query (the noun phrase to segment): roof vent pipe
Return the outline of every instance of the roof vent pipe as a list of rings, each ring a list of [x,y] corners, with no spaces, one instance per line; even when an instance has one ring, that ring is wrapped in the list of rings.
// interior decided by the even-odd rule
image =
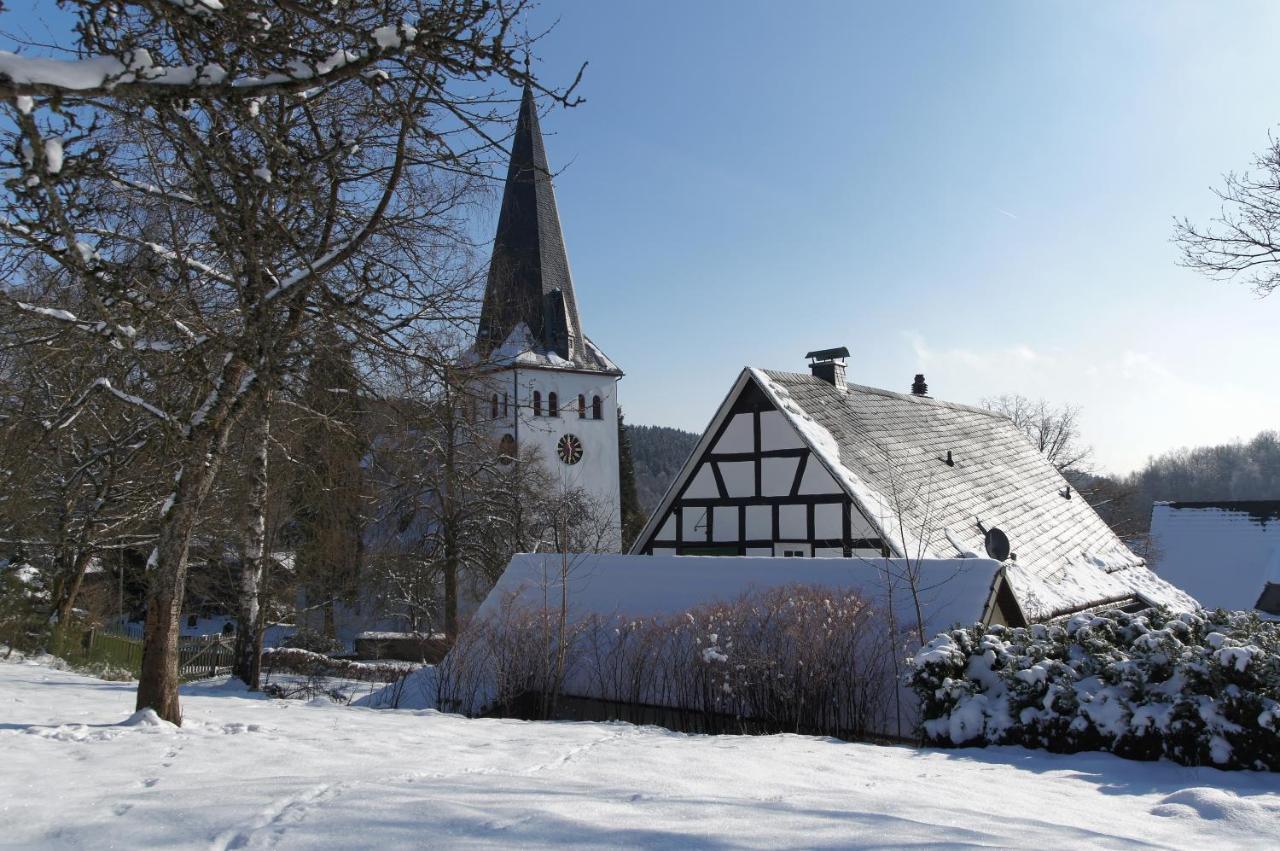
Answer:
[[[833,385],[842,392],[847,389],[847,382],[845,377],[846,369],[845,359],[850,356],[847,347],[834,348],[814,351],[807,353],[806,357],[810,359],[810,369],[812,375]]]
[[[928,397],[928,387],[923,374],[916,374],[911,388],[912,395],[923,397]]]

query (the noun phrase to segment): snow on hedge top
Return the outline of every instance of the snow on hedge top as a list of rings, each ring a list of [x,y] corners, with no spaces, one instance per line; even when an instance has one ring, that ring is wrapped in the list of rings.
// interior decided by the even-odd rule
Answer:
[[[1280,583],[1280,576],[1271,576],[1273,563],[1280,571],[1280,501],[1158,502],[1152,507],[1151,534],[1154,547],[1153,566],[1160,575],[1186,589],[1208,608],[1221,607],[1230,610],[1248,610],[1256,607],[1268,583]]]
[[[792,559],[762,557],[589,554],[570,554],[566,563],[561,554],[516,554],[477,612],[476,618],[496,615],[505,601],[512,599],[534,608],[559,605],[562,574],[567,575],[569,618],[573,622],[592,616],[648,617],[679,614],[706,603],[735,600],[745,594],[795,584],[852,590],[874,604],[888,602],[890,595],[886,575],[902,576],[908,566],[900,559]],[[968,625],[980,621],[1001,566],[990,559],[938,559],[914,562],[928,635],[958,624]],[[899,611],[913,611],[910,590],[904,580],[893,581],[892,600]]]
[[[984,552],[983,529],[998,528],[1007,533],[1016,558],[1008,562],[1011,586],[1027,618],[1039,620],[1098,605],[1134,599],[1180,609],[1196,609],[1196,600],[1151,572],[1008,419],[987,410],[852,384],[843,389],[812,375],[749,368],[750,375],[832,473],[897,555],[943,558]]]

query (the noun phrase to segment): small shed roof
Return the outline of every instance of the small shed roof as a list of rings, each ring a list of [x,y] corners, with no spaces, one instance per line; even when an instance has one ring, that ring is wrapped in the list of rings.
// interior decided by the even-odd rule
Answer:
[[[1153,506],[1151,528],[1154,567],[1160,575],[1184,588],[1207,607],[1246,610],[1257,608],[1270,615],[1280,615],[1280,525],[1280,500],[1264,501],[1224,501],[1158,502]]]
[[[706,603],[733,600],[751,592],[797,584],[852,590],[871,601],[885,603],[891,598],[900,611],[908,611],[912,604],[910,588],[903,580],[886,581],[886,576],[900,577],[909,566],[902,559],[790,559],[725,556],[704,556],[588,554],[568,556],[569,620],[579,620],[591,616],[648,617],[679,614]],[[972,624],[982,619],[1002,568],[993,560],[952,558],[913,562],[909,567],[917,572],[927,634],[932,634],[959,624]],[[477,618],[496,613],[505,600],[514,598],[525,605],[541,608],[548,603],[544,594],[551,588],[551,605],[559,605],[560,581],[566,563],[562,555],[552,554],[517,554],[477,612]]]

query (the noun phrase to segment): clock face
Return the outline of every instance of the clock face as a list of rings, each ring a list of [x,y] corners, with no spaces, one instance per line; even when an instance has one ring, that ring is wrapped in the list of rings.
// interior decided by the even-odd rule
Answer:
[[[570,434],[564,436],[558,441],[556,446],[557,454],[561,461],[566,464],[571,465],[577,464],[582,458],[583,454],[583,447],[581,441],[574,435]]]

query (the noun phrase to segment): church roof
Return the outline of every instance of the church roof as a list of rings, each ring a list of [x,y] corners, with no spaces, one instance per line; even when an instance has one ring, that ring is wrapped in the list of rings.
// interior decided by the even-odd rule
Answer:
[[[581,324],[533,92],[527,85],[522,97],[476,341],[476,353],[483,358],[507,343],[522,323],[527,328],[531,350],[575,363],[580,368],[595,368],[590,362],[576,363],[585,356]]]

